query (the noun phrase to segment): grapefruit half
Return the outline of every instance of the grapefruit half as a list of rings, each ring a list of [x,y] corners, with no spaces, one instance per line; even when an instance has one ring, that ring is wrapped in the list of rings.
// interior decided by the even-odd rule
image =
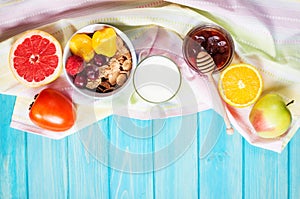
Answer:
[[[49,83],[57,79],[61,72],[62,68],[62,49],[59,42],[51,35],[49,33],[39,30],[29,30],[21,35],[14,43],[11,48],[9,58],[10,68],[16,79],[23,84],[32,87],[38,87]]]

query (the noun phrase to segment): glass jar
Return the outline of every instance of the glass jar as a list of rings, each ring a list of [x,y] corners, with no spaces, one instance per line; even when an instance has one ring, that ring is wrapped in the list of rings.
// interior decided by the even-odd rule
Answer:
[[[213,59],[216,65],[216,69],[215,72],[218,72],[226,68],[231,62],[233,58],[234,54],[234,43],[232,38],[230,34],[224,29],[219,26],[212,24],[203,24],[198,26],[197,26],[188,32],[184,39],[183,44],[183,56],[189,67],[197,72],[200,72],[196,65],[196,60],[197,56],[200,51],[206,51]]]

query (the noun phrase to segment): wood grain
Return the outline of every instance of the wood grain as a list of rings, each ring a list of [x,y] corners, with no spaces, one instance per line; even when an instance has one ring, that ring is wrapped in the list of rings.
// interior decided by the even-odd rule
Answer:
[[[212,199],[216,198],[225,199],[251,199],[269,198],[276,199],[300,199],[300,174],[299,170],[300,160],[300,136],[298,131],[285,150],[280,154],[252,146],[243,139],[237,132],[231,136],[227,135],[224,126],[224,121],[218,116],[214,119],[215,125],[219,126],[222,133],[215,147],[207,157],[200,159],[199,152],[209,125],[216,113],[210,110],[199,113],[195,116],[176,117],[160,120],[145,121],[122,118],[118,120],[111,116],[67,138],[60,140],[53,140],[9,128],[15,97],[0,95],[0,108],[1,112],[0,129],[0,198],[6,199],[15,198],[71,199],[110,198],[160,198],[195,198]],[[178,130],[186,118],[196,122],[184,128],[185,140],[175,141],[179,134]],[[176,157],[177,152],[182,149],[181,143],[190,143],[189,147],[182,154],[166,165],[162,166],[162,157],[167,159]],[[89,139],[95,141],[93,146],[98,150],[98,154],[90,153],[86,145],[85,138],[90,132],[93,136]],[[131,154],[150,154],[152,158],[148,159],[142,156],[138,160]],[[189,133],[194,130],[193,124],[197,126],[192,141],[188,139]],[[166,148],[168,149],[165,156],[157,152]],[[120,151],[127,152],[124,156]]]
[[[68,171],[67,144],[66,139],[60,140],[52,140],[48,138],[41,137],[37,135],[31,134],[27,134],[27,153],[28,159],[27,164],[28,186],[28,197],[33,199],[37,199],[44,198],[46,193],[48,198],[66,198],[68,193]]]
[[[244,187],[245,199],[256,198],[262,198],[260,197],[276,199],[288,198],[288,150],[283,151],[280,155],[274,152],[269,151],[262,149],[253,147],[247,143],[245,143],[244,164]]]
[[[152,125],[151,121],[144,121],[121,117],[113,116],[110,119],[110,143],[111,145],[109,153],[110,165],[110,198],[116,199],[121,198],[153,198],[153,177],[152,173],[153,163],[153,159],[143,158],[143,154],[152,154]]]
[[[289,198],[295,199],[300,198],[300,150],[300,130],[298,130],[294,137],[292,139],[288,146],[288,149],[286,149],[288,154],[288,160],[289,166],[284,170],[288,170],[288,194]],[[277,173],[281,172],[279,169]]]
[[[154,120],[153,123],[154,129],[158,129],[154,138],[154,143],[155,151],[154,155],[156,166],[154,173],[155,189],[155,198],[172,198],[176,199],[185,198],[198,198],[198,181],[197,170],[198,166],[197,149],[197,114],[180,117],[175,117],[163,120]],[[186,143],[182,140],[177,140],[181,133],[186,134]],[[165,164],[161,164],[162,161],[168,159]],[[165,153],[158,152],[167,149]],[[188,138],[191,132],[191,139]],[[166,165],[163,167],[157,165],[159,165]]]
[[[89,153],[85,145],[83,145],[87,143],[82,141],[85,135],[83,134],[92,133],[92,136],[97,135],[97,133],[103,133],[99,131],[101,128],[108,129],[108,119],[105,119],[85,129],[73,135],[68,138],[68,161],[69,191],[68,198],[76,199],[89,198],[109,198],[109,171],[108,167],[100,162],[94,157],[94,153]],[[107,151],[100,151],[107,156]]]
[[[198,169],[200,193],[200,198],[206,199],[223,198],[237,199],[242,198],[243,184],[242,172],[243,168],[242,159],[242,141],[241,137],[238,133],[234,133],[234,135],[230,135],[226,134],[226,130],[223,119],[218,115],[212,115],[216,112],[210,110],[199,113],[199,123],[198,121],[199,129],[199,142],[202,143],[202,140],[206,134],[210,134],[206,131],[213,117],[215,125],[219,126],[222,133],[221,134],[216,145],[209,155],[205,158],[200,160],[200,164]],[[201,145],[199,143],[199,148]]]
[[[0,111],[1,109],[0,118],[0,198],[27,198],[27,169],[26,171],[27,163],[26,138],[26,133],[16,130],[10,128],[9,126],[13,108],[15,100],[15,97],[0,95]]]

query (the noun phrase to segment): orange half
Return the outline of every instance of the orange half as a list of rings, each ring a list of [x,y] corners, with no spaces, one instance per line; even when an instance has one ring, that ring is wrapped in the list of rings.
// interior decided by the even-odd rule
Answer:
[[[244,63],[240,64],[232,65],[225,69],[221,74],[219,84],[219,91],[221,96],[225,102],[232,106],[241,108],[249,106],[254,103],[258,99],[262,92],[263,86],[263,82],[262,77],[258,70],[253,66]]]

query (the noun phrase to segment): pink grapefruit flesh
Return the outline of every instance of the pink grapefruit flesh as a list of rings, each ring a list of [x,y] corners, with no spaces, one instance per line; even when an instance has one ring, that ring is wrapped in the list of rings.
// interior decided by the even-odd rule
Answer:
[[[43,31],[39,30],[31,30],[22,34],[15,42],[12,46],[11,49],[9,58],[11,71],[19,82],[30,87],[36,87],[44,85],[49,83],[53,81],[60,75],[62,67],[62,52],[61,47],[58,41],[51,35]]]

